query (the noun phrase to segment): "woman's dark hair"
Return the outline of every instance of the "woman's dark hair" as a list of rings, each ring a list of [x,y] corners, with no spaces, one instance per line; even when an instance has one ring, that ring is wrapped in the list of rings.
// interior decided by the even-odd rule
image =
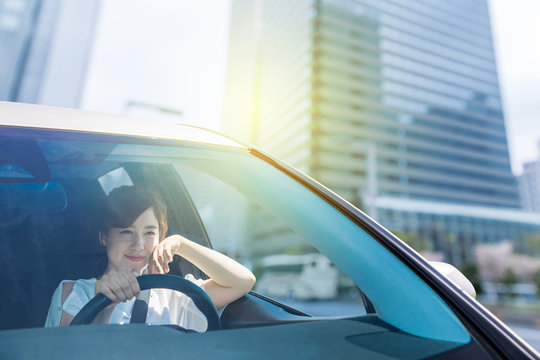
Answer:
[[[111,191],[106,199],[106,208],[100,230],[101,233],[106,234],[110,228],[123,228],[128,227],[147,209],[151,206],[158,221],[159,231],[159,241],[164,239],[168,230],[167,219],[166,206],[162,199],[155,193],[145,188],[138,186],[122,186]]]

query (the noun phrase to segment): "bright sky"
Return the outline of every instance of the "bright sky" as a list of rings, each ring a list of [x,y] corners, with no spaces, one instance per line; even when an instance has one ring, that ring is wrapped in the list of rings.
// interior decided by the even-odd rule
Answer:
[[[514,173],[519,174],[522,170],[522,163],[540,158],[540,106],[540,0],[490,0],[493,30],[498,61],[499,76],[502,92],[512,162]]]
[[[216,129],[220,127],[225,76],[229,18],[231,0],[108,0],[101,2],[103,6],[98,24],[95,47],[90,62],[88,81],[83,100],[83,108],[114,113],[142,114],[141,109],[126,108],[130,101],[150,103],[183,112],[179,122]],[[513,169],[515,173],[521,173],[521,162],[535,160],[540,156],[538,142],[540,138],[540,0],[487,0],[491,3],[492,20]]]
[[[97,32],[82,103],[82,108],[109,113],[126,113],[144,116],[148,111],[126,107],[129,102],[142,102],[183,112],[179,122],[215,129],[219,129],[222,110],[222,100],[224,88],[230,0],[103,0],[101,13],[97,26]]]

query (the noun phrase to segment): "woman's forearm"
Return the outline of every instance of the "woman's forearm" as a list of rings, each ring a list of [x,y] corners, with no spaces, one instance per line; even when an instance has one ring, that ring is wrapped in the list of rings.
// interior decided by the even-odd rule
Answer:
[[[251,289],[255,282],[255,277],[250,270],[245,267],[234,260],[218,252],[198,244],[180,236],[179,243],[180,245],[175,249],[175,253],[185,258],[201,269],[205,273],[218,284],[224,287],[231,288],[237,288],[244,289],[246,293]]]
[[[174,254],[180,255],[192,263],[211,278],[204,281],[204,289],[213,301],[217,308],[221,308],[234,301],[249,292],[255,283],[255,277],[250,270],[232,259],[211,249],[202,246],[179,235],[174,235],[168,237],[160,242],[153,252],[148,267],[149,273],[162,274],[166,273],[170,270],[168,265],[173,259]]]

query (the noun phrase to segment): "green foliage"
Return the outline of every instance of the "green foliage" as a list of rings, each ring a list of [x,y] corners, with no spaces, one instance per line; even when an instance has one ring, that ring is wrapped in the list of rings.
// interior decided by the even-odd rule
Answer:
[[[426,239],[423,235],[416,233],[405,231],[395,231],[394,234],[399,238],[417,251],[419,252],[426,251],[432,251],[432,246]]]
[[[455,234],[451,233],[446,233],[444,237],[444,240],[449,244],[454,244],[457,240],[457,238]]]
[[[285,250],[284,254],[289,255],[300,255],[312,253],[318,253],[318,252],[314,247],[307,245],[298,245],[296,246],[290,247]]]
[[[477,264],[473,262],[466,262],[468,263],[464,263],[460,269],[461,273],[471,282],[478,296],[479,295],[483,293],[482,281],[481,283],[479,271]]]
[[[512,288],[517,282],[518,284],[519,279],[515,273],[511,268],[507,268],[502,277],[500,281],[504,285],[505,285],[506,290],[506,294],[511,298],[513,298],[517,295],[513,292]]]
[[[525,237],[525,242],[527,246],[527,253],[530,255],[540,255],[540,234],[535,234],[533,235],[529,235]]]
[[[538,269],[534,274],[532,280],[533,280],[533,284],[536,286],[537,290],[537,297],[539,297],[540,299],[540,269]]]
[[[511,268],[507,268],[504,273],[501,279],[501,283],[505,285],[513,285],[517,283],[518,283],[519,279],[515,273]]]

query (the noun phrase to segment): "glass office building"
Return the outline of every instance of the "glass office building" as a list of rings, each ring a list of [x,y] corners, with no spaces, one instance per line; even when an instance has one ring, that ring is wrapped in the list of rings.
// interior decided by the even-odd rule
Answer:
[[[473,256],[463,251],[478,242],[517,239],[540,228],[540,222],[529,216],[513,216],[520,210],[517,185],[511,170],[487,1],[367,0],[330,0],[276,1],[259,1],[252,12],[261,22],[254,27],[257,63],[253,84],[253,119],[250,141],[303,170],[366,211],[392,230],[415,233],[426,238],[433,248],[458,261]]]
[[[376,195],[504,207],[519,207],[517,188],[511,171],[487,6],[486,1],[378,1],[325,0],[309,2],[264,1],[257,103],[255,143],[281,155],[349,198],[362,195],[369,182],[369,171],[376,172]],[[369,151],[375,152],[376,164],[369,165]]]
[[[83,89],[101,0],[78,1],[44,0],[0,0],[0,100],[42,104],[69,107],[78,107]]]
[[[535,161],[531,161],[523,164],[523,173],[518,178],[518,184],[519,186],[521,203],[523,208],[528,211],[537,213],[540,218],[540,143],[539,141],[538,146],[539,159]]]
[[[39,13],[41,9],[41,2],[36,0],[24,1],[20,0],[18,1],[0,0],[0,69],[0,100],[14,100],[19,92],[20,84],[22,80],[24,65],[28,57],[28,46],[29,40],[35,28],[36,17]]]

